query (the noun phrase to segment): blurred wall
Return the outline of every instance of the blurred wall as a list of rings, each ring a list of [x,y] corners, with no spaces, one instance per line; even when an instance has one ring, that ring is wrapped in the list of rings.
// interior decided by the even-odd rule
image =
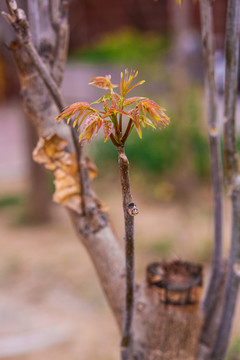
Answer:
[[[130,26],[144,32],[153,31],[171,35],[173,32],[174,13],[172,10],[172,5],[176,0],[75,0],[69,0],[70,44],[70,49],[81,47],[95,42],[104,33],[116,31],[123,27]],[[6,45],[13,39],[13,33],[10,27],[9,27],[1,16],[0,21],[0,101],[6,100],[12,95],[17,95],[19,92],[18,80],[13,59]],[[214,25],[216,37],[217,48],[223,49],[224,43],[224,37],[226,10],[227,0],[213,0],[214,16]],[[196,30],[200,30],[199,6],[196,0],[183,0],[188,3],[189,13],[189,27]],[[0,11],[6,10],[5,0],[0,1]],[[26,7],[26,1],[22,0],[17,0],[20,7]],[[179,5],[175,4],[178,13],[182,11]]]
[[[96,41],[103,33],[115,31],[122,27],[129,26],[136,28],[141,31],[148,31],[150,30],[158,32],[171,34],[172,30],[172,9],[171,0],[80,0],[70,0],[70,7],[69,11],[71,37],[70,38],[70,48],[76,48]],[[223,47],[223,38],[225,26],[225,20],[227,0],[213,0],[214,18],[214,26],[217,39],[217,47]],[[190,19],[190,25],[192,29],[199,30],[200,28],[199,6],[197,0],[184,0],[185,3],[189,3]],[[179,7],[178,12],[182,11],[177,3],[175,7]]]

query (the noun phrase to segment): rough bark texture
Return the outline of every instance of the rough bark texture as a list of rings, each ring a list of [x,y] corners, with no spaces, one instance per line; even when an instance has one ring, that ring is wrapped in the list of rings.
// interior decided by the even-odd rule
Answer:
[[[176,262],[164,264],[155,263],[151,265],[154,272],[149,278],[149,266],[147,270],[147,282],[136,290],[136,303],[134,319],[134,342],[133,355],[134,360],[195,360],[200,332],[202,324],[202,314],[199,308],[199,304],[201,293],[201,271],[199,267],[188,263]]]
[[[43,223],[48,222],[51,218],[50,212],[51,196],[51,191],[50,178],[44,169],[38,164],[34,162],[31,155],[38,139],[38,134],[37,136],[36,130],[32,124],[29,119],[25,119],[24,123],[26,134],[26,155],[28,163],[28,167],[30,179],[28,190],[27,203],[27,216],[30,221],[34,223]]]
[[[100,201],[96,197],[90,183],[87,161],[82,148],[77,144],[75,134],[63,123],[59,124],[53,119],[57,113],[55,102],[60,110],[63,105],[63,101],[59,92],[66,55],[67,41],[67,29],[66,10],[62,0],[46,0],[39,2],[39,53],[33,50],[30,37],[24,20],[15,5],[15,1],[8,1],[11,16],[6,16],[19,36],[19,27],[22,31],[17,42],[12,47],[19,74],[25,111],[37,128],[39,136],[47,140],[56,134],[61,138],[68,140],[67,153],[76,153],[78,162],[78,177],[80,182],[82,203],[78,211],[68,210],[78,237],[86,248],[96,269],[100,281],[120,328],[123,322],[125,295],[125,265],[123,253],[112,229],[107,214],[102,210]],[[195,360],[198,340],[202,322],[202,316],[199,307],[199,296],[195,303],[171,304],[164,302],[157,286],[145,282],[139,287],[135,287],[135,303],[133,328],[132,357],[136,360],[178,360]],[[195,286],[190,278],[185,279],[184,283],[189,291]],[[174,296],[181,297],[183,289],[177,285]],[[166,278],[166,283],[171,283],[171,279]],[[128,210],[132,212],[131,205]],[[177,275],[178,270],[173,273]]]
[[[228,4],[226,33],[225,50],[226,70],[225,74],[224,119],[224,155],[226,182],[230,185],[234,183],[234,178],[238,172],[238,157],[236,143],[236,137],[235,118],[236,110],[237,90],[238,68],[239,46],[239,10],[240,4],[239,0],[229,0]]]

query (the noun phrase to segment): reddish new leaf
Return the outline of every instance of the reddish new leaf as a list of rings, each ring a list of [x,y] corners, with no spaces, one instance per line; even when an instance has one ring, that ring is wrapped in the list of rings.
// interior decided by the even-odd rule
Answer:
[[[106,142],[112,133],[114,129],[114,125],[112,121],[105,119],[103,121],[103,129],[105,136],[104,142]]]
[[[147,125],[146,115],[147,111],[149,115],[153,124],[160,128],[160,129],[168,125],[170,121],[169,118],[164,112],[165,109],[161,107],[153,101],[149,99],[144,99],[146,100],[140,101],[138,105],[142,116],[142,121]]]
[[[131,117],[137,132],[140,138],[142,138],[142,133],[140,123],[139,113],[139,109],[137,105],[135,108],[130,111],[129,110],[129,114]]]
[[[106,75],[104,78],[103,76],[95,77],[91,78],[89,84],[105,90],[111,90],[116,87],[118,87],[118,85],[112,84],[111,79],[111,75]]]
[[[123,107],[125,107],[131,105],[136,102],[144,99],[144,97],[133,97],[125,99],[123,103]]]
[[[145,127],[149,126],[155,129],[157,127],[162,128],[169,124],[169,119],[165,113],[163,108],[152,100],[142,97],[132,97],[125,99],[127,93],[137,86],[143,84],[144,80],[132,85],[133,80],[137,77],[138,72],[125,70],[125,74],[121,73],[120,89],[121,95],[112,90],[118,85],[112,84],[110,75],[95,77],[90,80],[90,84],[94,85],[102,89],[109,90],[109,92],[93,103],[103,103],[103,111],[99,111],[91,107],[88,102],[78,102],[66,107],[61,114],[56,117],[58,121],[65,119],[68,123],[74,115],[73,127],[77,126],[78,131],[82,128],[80,132],[79,141],[86,141],[90,142],[93,136],[97,134],[102,126],[105,134],[105,142],[110,136],[114,145],[117,146],[124,144],[134,126],[140,138],[142,137],[142,133],[141,126]],[[122,114],[128,118],[128,125],[123,135],[123,122],[124,121]],[[126,113],[122,108],[136,104],[134,108]],[[112,102],[110,107],[108,101]]]
[[[98,115],[94,114],[90,114],[86,120],[83,128],[81,132],[79,137],[79,141],[83,141],[88,140],[86,141],[90,142],[93,136],[97,134],[102,125],[102,123],[103,119]]]

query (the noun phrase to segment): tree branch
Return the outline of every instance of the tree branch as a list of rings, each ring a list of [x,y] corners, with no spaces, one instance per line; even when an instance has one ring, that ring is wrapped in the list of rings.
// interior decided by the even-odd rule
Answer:
[[[130,133],[131,127],[133,123],[132,119],[130,119],[128,123],[128,125],[124,135],[122,139],[122,140],[124,144],[127,139]]]
[[[225,83],[225,101],[224,112],[225,116],[224,133],[224,152],[226,179],[228,184],[231,197],[232,207],[232,223],[231,246],[228,261],[228,268],[224,301],[222,314],[217,336],[211,357],[211,359],[218,360],[224,359],[228,345],[238,292],[240,279],[234,268],[240,264],[240,177],[238,174],[238,159],[236,143],[235,115],[236,111],[237,88],[238,68],[239,42],[239,30],[240,0],[229,0],[228,4],[227,19],[225,53],[226,64]]]
[[[69,28],[67,23],[68,9],[68,1],[64,0],[60,1],[60,5],[58,0],[51,0],[49,3],[49,10],[52,27],[54,29],[56,36],[56,47],[54,57],[56,59],[53,64],[51,73],[57,84],[61,82],[63,77],[65,62],[66,64],[66,59],[69,40]]]
[[[30,27],[31,35],[34,44],[36,49],[39,49],[40,42],[39,35],[39,16],[37,0],[31,0],[33,1],[28,1],[28,18]]]
[[[216,332],[218,328],[212,329],[213,323],[210,319],[214,318],[214,313],[217,309],[217,302],[222,301],[219,296],[220,286],[222,282],[223,273],[222,254],[223,222],[223,182],[222,165],[220,147],[220,132],[217,111],[217,95],[215,79],[215,53],[213,27],[212,12],[212,5],[211,0],[200,0],[201,27],[204,59],[206,75],[205,78],[205,83],[207,92],[208,110],[208,128],[210,151],[213,198],[214,218],[214,246],[212,258],[210,281],[209,282],[208,287],[203,304],[203,308],[205,316],[205,322],[201,339],[202,342],[211,346],[209,336],[204,336],[209,333],[209,328],[211,328],[211,334],[214,330]]]
[[[20,42],[24,47],[28,54],[32,60],[39,74],[43,80],[48,89],[57,105],[60,111],[64,108],[64,102],[61,94],[57,85],[49,73],[47,68],[35,48],[31,40],[31,35],[29,29],[29,25],[26,18],[24,11],[22,9],[18,9],[15,1],[7,1],[9,9],[11,15],[7,14],[3,12],[4,17],[11,23]]]
[[[132,342],[132,325],[134,306],[134,220],[133,216],[137,214],[138,212],[132,198],[130,187],[129,164],[127,157],[125,153],[124,145],[118,148],[118,158],[122,191],[123,206],[125,226],[125,250],[126,272],[126,286],[125,309],[123,323],[122,335],[121,348],[121,356],[122,360],[129,360],[130,358]]]

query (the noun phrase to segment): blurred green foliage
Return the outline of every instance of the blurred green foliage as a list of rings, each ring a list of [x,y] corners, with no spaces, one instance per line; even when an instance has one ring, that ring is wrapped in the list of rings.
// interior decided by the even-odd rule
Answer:
[[[125,28],[115,33],[110,33],[103,36],[97,43],[82,49],[76,50],[70,54],[70,59],[75,60],[93,63],[112,63],[119,64],[123,63],[136,64],[144,62],[148,62],[154,60],[168,48],[169,44],[168,38],[151,33],[141,33],[134,29]]]
[[[18,195],[19,194],[13,195],[9,195],[11,194],[0,197],[0,208],[4,208],[12,206],[16,206],[21,204],[23,200],[22,196]]]
[[[163,258],[169,256],[172,251],[174,247],[174,243],[173,239],[167,236],[163,236],[155,240],[155,242],[151,244],[148,244],[147,248],[144,250],[149,252],[153,255],[157,255]]]
[[[240,360],[240,336],[238,336],[233,342],[230,347],[227,354],[226,359],[227,360]]]

